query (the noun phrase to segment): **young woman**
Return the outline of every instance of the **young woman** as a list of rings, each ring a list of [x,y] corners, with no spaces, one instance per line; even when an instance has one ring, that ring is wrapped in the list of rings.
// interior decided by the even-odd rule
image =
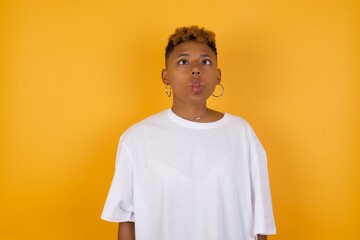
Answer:
[[[173,97],[173,103],[171,108],[151,116],[129,128],[121,137],[117,154],[115,174],[102,215],[102,219],[119,223],[119,240],[194,240],[243,240],[266,239],[268,235],[276,232],[272,209],[268,178],[266,153],[251,127],[244,119],[207,108],[207,101],[217,87],[224,90],[221,84],[221,72],[217,64],[217,52],[214,33],[196,26],[178,28],[169,38],[165,53],[166,67],[162,72],[162,79],[165,85],[166,94]]]

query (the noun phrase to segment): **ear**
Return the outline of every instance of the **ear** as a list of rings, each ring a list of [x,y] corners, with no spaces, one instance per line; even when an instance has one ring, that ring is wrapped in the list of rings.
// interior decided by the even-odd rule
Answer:
[[[165,69],[163,69],[161,75],[162,80],[164,84],[169,85],[168,77],[167,74],[167,70]]]
[[[221,81],[221,69],[218,68],[217,70],[218,72],[218,76],[217,81],[218,79],[218,85]]]

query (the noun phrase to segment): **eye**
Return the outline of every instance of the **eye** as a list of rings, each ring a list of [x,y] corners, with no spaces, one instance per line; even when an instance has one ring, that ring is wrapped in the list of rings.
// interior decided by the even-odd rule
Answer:
[[[205,65],[210,65],[211,63],[211,61],[207,59],[206,59],[202,61],[202,64]]]
[[[188,61],[183,59],[182,59],[178,61],[179,66],[180,65],[184,65],[188,64]]]

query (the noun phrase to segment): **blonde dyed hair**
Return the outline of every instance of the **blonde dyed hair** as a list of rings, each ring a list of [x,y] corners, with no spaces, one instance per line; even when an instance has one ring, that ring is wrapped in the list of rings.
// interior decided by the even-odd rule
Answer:
[[[169,36],[168,43],[165,49],[165,57],[166,61],[167,59],[177,45],[187,41],[195,41],[204,44],[208,45],[215,54],[217,57],[217,51],[215,39],[215,33],[204,28],[200,28],[200,27],[193,25],[195,26],[186,27],[182,27],[176,28],[175,33]]]

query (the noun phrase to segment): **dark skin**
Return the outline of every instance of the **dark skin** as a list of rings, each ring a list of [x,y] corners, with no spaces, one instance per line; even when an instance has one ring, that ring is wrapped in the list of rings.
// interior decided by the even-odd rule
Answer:
[[[221,71],[217,66],[217,57],[210,47],[204,44],[194,41],[186,41],[176,46],[173,51],[168,57],[166,67],[162,72],[162,79],[164,84],[171,86],[173,93],[173,102],[172,109],[174,113],[183,118],[192,121],[198,117],[203,116],[196,122],[211,122],[216,121],[222,118],[223,114],[217,111],[206,108],[208,99],[214,91],[216,86],[221,80]]]
[[[176,46],[173,51],[168,57],[166,67],[162,72],[162,80],[164,84],[171,86],[173,94],[173,100],[172,111],[179,116],[190,121],[203,122],[211,122],[219,120],[223,117],[223,113],[213,110],[207,108],[207,101],[215,89],[216,85],[220,83],[221,79],[221,71],[217,65],[217,57],[210,47],[204,44],[194,41],[186,41]],[[135,224],[132,222],[119,223],[118,240],[135,240]],[[258,240],[267,240],[267,235],[258,235]],[[202,117],[196,120],[200,116]]]
[[[118,240],[135,240],[135,224],[132,222],[121,222],[120,224],[119,222],[118,233]]]

